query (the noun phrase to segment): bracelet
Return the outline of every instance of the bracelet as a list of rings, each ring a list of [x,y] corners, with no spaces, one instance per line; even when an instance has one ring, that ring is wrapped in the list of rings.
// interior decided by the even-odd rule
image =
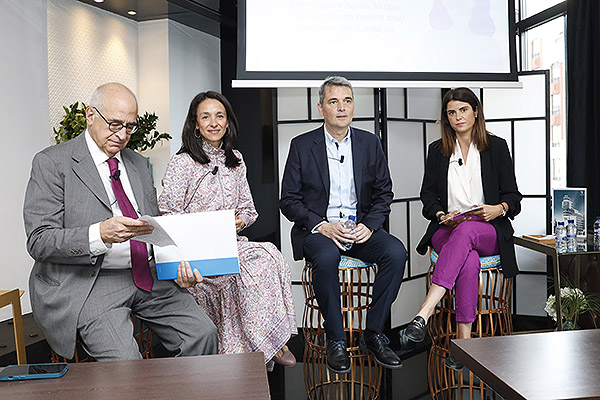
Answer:
[[[500,203],[502,210],[502,217],[505,217],[507,213],[507,211],[503,203]]]
[[[441,222],[441,218],[446,215],[443,211],[442,213],[441,213],[436,216],[438,224],[439,223]]]

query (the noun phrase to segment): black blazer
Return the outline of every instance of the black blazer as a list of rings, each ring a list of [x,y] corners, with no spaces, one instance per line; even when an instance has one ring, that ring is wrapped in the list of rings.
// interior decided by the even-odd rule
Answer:
[[[294,223],[291,234],[294,259],[298,260],[303,258],[303,240],[319,222],[326,220],[330,186],[328,162],[326,151],[324,128],[321,127],[294,138],[291,143],[282,181],[281,199],[279,205],[284,216]],[[374,231],[380,228],[390,212],[390,205],[393,199],[392,184],[387,163],[379,138],[371,133],[354,127],[350,128],[354,177],[357,199],[357,223],[361,222]]]
[[[481,172],[485,203],[494,205],[505,201],[509,208],[506,217],[501,217],[490,221],[496,231],[502,266],[504,275],[508,277],[515,276],[518,272],[515,253],[513,235],[514,231],[509,219],[513,219],[521,210],[520,203],[522,196],[518,189],[515,176],[513,163],[505,140],[496,136],[488,134],[489,148],[481,153]],[[441,139],[429,144],[427,161],[420,196],[423,206],[423,216],[431,221],[425,234],[417,246],[417,251],[424,255],[431,244],[431,238],[438,229],[439,225],[435,214],[440,211],[448,212],[447,176],[449,163],[449,157],[443,156],[441,152]]]

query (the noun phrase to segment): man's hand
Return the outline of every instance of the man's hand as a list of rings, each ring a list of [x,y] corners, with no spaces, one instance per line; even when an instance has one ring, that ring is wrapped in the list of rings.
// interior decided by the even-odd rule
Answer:
[[[359,244],[366,243],[364,242],[368,241],[372,234],[372,232],[368,227],[361,223],[359,223],[354,230],[354,234],[353,235],[354,239],[354,243]]]
[[[175,279],[175,283],[182,288],[187,288],[195,286],[198,283],[203,281],[203,277],[197,269],[192,270],[190,264],[186,261],[181,261],[178,267],[178,272],[177,279]]]
[[[350,230],[344,227],[342,221],[329,223],[328,222],[321,225],[317,228],[317,232],[331,239],[341,251],[347,251],[339,242],[347,242],[354,243],[355,239],[354,235],[350,234]]]
[[[134,238],[135,236],[149,234],[153,231],[154,227],[147,222],[126,217],[121,216],[117,216],[108,219],[100,223],[100,235],[104,243],[120,243]]]

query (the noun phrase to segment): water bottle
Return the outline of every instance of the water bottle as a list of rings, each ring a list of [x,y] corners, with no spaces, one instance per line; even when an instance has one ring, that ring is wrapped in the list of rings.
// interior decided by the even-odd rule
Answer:
[[[597,216],[596,221],[595,221],[593,226],[594,230],[593,240],[594,250],[600,250],[600,216]]]
[[[568,222],[566,229],[567,239],[567,252],[576,252],[577,250],[577,234],[576,227],[574,221],[574,219],[570,218],[569,217]]]
[[[356,226],[356,220],[355,216],[351,215],[349,215],[343,220],[343,224],[344,228],[349,229],[352,234]],[[342,247],[346,250],[346,251],[351,249],[354,243],[350,242],[341,242]]]
[[[566,237],[566,229],[564,225],[564,221],[559,221],[558,223],[557,221],[557,226],[555,231],[556,237],[555,242],[555,246],[558,252],[562,253],[566,252],[567,248]]]

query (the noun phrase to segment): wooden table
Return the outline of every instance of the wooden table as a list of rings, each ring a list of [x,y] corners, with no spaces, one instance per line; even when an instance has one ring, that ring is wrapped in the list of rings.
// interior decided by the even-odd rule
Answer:
[[[600,330],[566,331],[471,339],[452,340],[451,351],[453,355],[497,393],[506,399],[526,399],[535,400],[600,398]]]
[[[69,369],[64,377],[56,379],[48,379],[25,381],[0,382],[0,399],[14,400],[29,399],[91,400],[96,399],[108,400],[161,399],[229,399],[241,400],[254,399],[259,400],[270,399],[263,353],[247,353],[243,354],[150,359],[142,360],[69,364]]]

